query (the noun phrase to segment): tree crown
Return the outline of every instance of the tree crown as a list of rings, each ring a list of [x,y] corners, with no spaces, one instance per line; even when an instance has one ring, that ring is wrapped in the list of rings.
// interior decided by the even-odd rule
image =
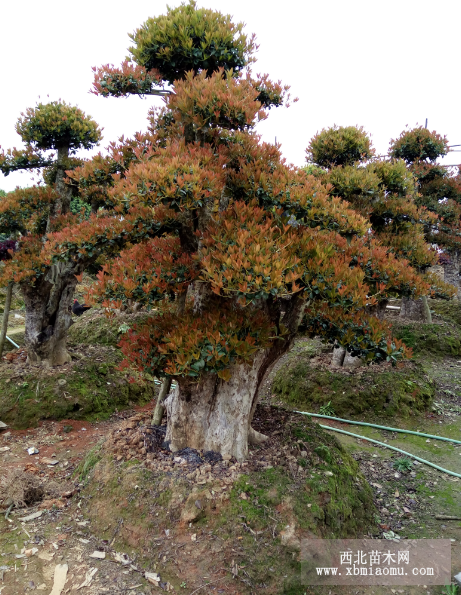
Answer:
[[[195,0],[190,0],[173,9],[169,7],[166,15],[150,18],[130,36],[135,45],[129,49],[134,60],[149,71],[154,69],[160,72],[163,79],[171,84],[176,80],[184,78],[186,72],[204,70],[210,73],[219,69],[237,72],[247,65],[256,48],[253,36],[249,38],[243,33],[243,23],[233,24],[231,16],[209,9],[197,8]]]
[[[336,166],[347,165],[352,165],[359,161],[365,161],[374,155],[371,140],[362,127],[341,127],[336,125],[331,128],[325,129],[318,133],[312,138],[306,151],[308,161],[322,167],[328,168]]]
[[[421,126],[411,130],[402,132],[399,138],[391,140],[389,153],[393,157],[399,159],[403,159],[408,163],[427,160],[433,162],[439,157],[448,154],[448,140],[444,137],[434,131],[430,131],[426,128]]]
[[[56,101],[45,104],[40,103],[34,108],[29,108],[20,117],[16,125],[16,130],[26,144],[36,149],[43,150],[56,149],[67,147],[73,152],[80,148],[90,149],[100,141],[102,137],[101,130],[95,121],[76,106],[72,106],[60,101]]]

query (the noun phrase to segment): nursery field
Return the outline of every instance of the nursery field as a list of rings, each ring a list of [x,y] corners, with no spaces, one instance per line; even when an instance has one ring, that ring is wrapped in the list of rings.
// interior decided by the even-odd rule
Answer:
[[[0,418],[9,425],[0,434],[3,512],[1,517],[0,546],[3,595],[36,589],[50,592],[56,567],[68,565],[64,592],[80,588],[83,593],[151,593],[165,591],[190,594],[198,589],[208,593],[325,593],[321,588],[308,588],[299,583],[301,540],[307,537],[451,538],[453,575],[461,569],[461,480],[389,449],[350,436],[322,429],[319,424],[345,430],[394,446],[459,474],[461,470],[461,446],[422,437],[302,415],[304,411],[459,439],[461,435],[461,351],[450,352],[441,338],[457,336],[456,307],[434,316],[433,325],[393,322],[398,332],[416,347],[414,360],[398,368],[383,364],[348,369],[331,367],[331,348],[320,341],[299,337],[290,352],[266,375],[253,426],[270,437],[264,445],[252,448],[246,462],[189,449],[171,454],[150,421],[158,388],[152,378],[140,377],[132,384],[115,368],[119,357],[115,344],[119,326],[132,323],[134,315],[122,315],[109,321],[96,310],[83,314],[70,329],[71,364],[47,371],[24,363],[19,351],[8,352],[0,366]],[[334,593],[389,593],[389,588],[336,588]],[[421,593],[420,587],[405,587],[404,593]],[[428,587],[424,593],[441,594],[441,588]],[[30,455],[26,449],[34,447],[39,453]]]

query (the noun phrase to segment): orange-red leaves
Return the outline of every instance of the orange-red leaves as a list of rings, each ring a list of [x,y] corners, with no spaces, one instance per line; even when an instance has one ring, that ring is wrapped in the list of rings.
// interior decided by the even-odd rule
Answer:
[[[216,156],[210,147],[201,147],[197,145],[186,145],[182,142],[177,142],[160,149],[154,154],[131,166],[126,173],[126,177],[117,181],[108,194],[116,201],[128,201],[132,204],[141,204],[154,206],[161,205],[180,211],[198,208],[220,197],[224,187],[224,161],[222,157]]]
[[[155,87],[161,85],[161,75],[154,69],[148,71],[141,65],[126,60],[122,63],[121,68],[117,68],[112,65],[107,64],[99,68],[93,67],[94,77],[93,88],[90,92],[96,95],[121,97],[133,94],[144,95],[161,94],[161,89],[156,90]]]
[[[154,301],[162,299],[165,293],[169,292],[182,293],[197,276],[197,271],[193,259],[190,255],[182,253],[179,238],[167,237],[152,239],[123,251],[117,259],[107,265],[98,275],[98,282],[92,289],[91,294],[93,298],[104,298],[106,304],[112,304],[108,307],[116,308],[115,303],[126,303],[129,299],[150,306]]]

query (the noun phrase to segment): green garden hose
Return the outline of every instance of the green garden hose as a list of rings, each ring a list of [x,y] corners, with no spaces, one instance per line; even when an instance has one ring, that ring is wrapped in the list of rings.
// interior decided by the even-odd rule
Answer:
[[[451,442],[457,444],[461,444],[461,441],[455,440],[450,438],[427,434],[419,432],[413,431],[390,427],[383,426],[370,423],[350,420],[324,415],[304,412],[298,411],[294,412],[299,413],[313,417],[324,418],[351,424],[354,425],[359,425],[371,427],[390,431],[411,434],[416,435],[422,437],[430,438],[439,440]]]
[[[321,428],[337,432],[351,436],[377,444],[401,453],[418,461],[434,468],[446,474],[461,478],[461,474],[456,473],[452,471],[445,469],[437,465],[403,450],[398,448],[379,441],[343,430],[332,427],[319,424]]]
[[[19,348],[20,346],[15,343],[12,339],[7,336],[5,336],[6,340],[8,340],[14,347]]]

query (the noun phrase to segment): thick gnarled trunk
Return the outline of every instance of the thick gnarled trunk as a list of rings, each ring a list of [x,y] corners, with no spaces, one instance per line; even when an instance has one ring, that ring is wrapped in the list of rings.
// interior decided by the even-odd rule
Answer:
[[[291,345],[303,314],[305,303],[298,295],[288,302],[282,321],[288,332],[284,337],[276,340],[270,348],[258,352],[250,363],[235,363],[230,369],[231,375],[230,380],[224,381],[215,374],[204,374],[198,383],[188,378],[178,378],[177,385],[174,391],[165,401],[168,417],[166,440],[170,442],[170,449],[175,452],[187,447],[206,451],[211,450],[243,460],[248,456],[248,442],[261,443],[265,437],[251,429],[251,423],[256,406],[258,390],[266,372],[275,361],[288,350]]]
[[[33,286],[26,284],[21,285],[22,294],[24,298],[26,311],[25,345],[28,355],[28,363],[43,363],[50,366],[62,365],[70,361],[70,356],[66,348],[67,332],[72,323],[71,310],[73,297],[77,281],[72,271],[64,265],[54,265],[47,276],[39,278]]]
[[[443,266],[444,277],[444,281],[454,286],[457,290],[457,297],[461,299],[461,252],[455,252],[450,255],[450,259],[448,263]]]
[[[176,388],[166,401],[168,416],[168,426],[166,438],[173,452],[188,447],[206,451],[215,451],[232,456],[243,461],[248,455],[248,438],[254,401],[264,361],[267,356],[266,352],[260,352],[256,356],[252,364],[236,364],[231,369],[232,376],[229,381],[220,380],[216,374],[206,374],[199,383],[194,383],[187,379],[180,379]]]

